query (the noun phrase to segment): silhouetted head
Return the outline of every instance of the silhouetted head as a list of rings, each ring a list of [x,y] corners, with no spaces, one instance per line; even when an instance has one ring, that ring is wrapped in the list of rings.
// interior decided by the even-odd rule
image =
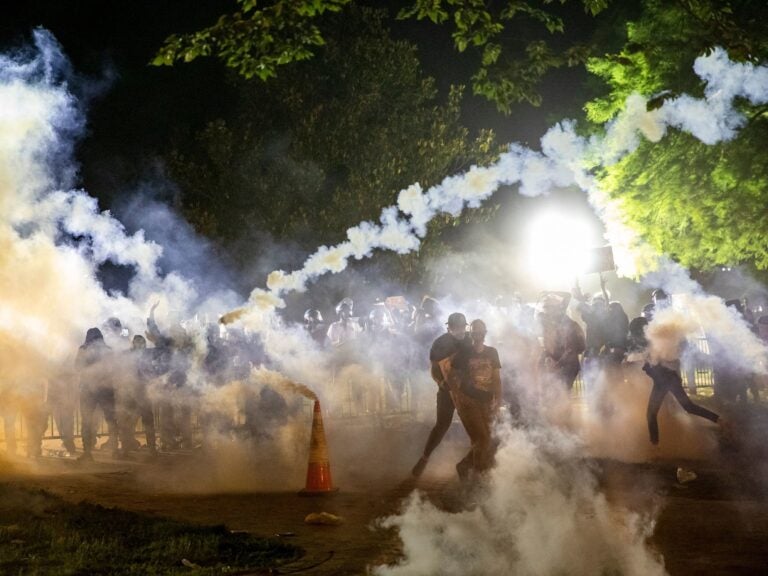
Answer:
[[[94,327],[87,330],[84,344],[87,346],[95,342],[104,340],[102,332],[97,328]]]

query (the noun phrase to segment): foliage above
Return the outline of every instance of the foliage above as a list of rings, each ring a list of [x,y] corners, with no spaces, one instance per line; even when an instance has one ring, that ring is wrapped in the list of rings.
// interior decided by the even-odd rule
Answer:
[[[259,2],[255,0],[236,0],[241,8],[230,15],[224,15],[212,26],[190,34],[169,36],[152,61],[156,65],[171,65],[177,61],[189,62],[199,57],[215,55],[245,78],[258,77],[265,81],[274,76],[279,66],[311,58],[316,48],[326,43],[316,22],[325,12],[337,12],[351,0],[279,0],[272,2]],[[261,8],[258,4],[267,4]]]
[[[391,39],[379,12],[355,8],[327,24],[335,30],[312,63],[298,63],[267,84],[233,77],[241,106],[230,115],[213,121],[191,141],[179,142],[170,159],[171,175],[182,189],[181,203],[187,217],[200,232],[229,244],[239,241],[247,230],[261,230],[276,238],[313,246],[318,242],[334,243],[343,239],[346,229],[364,220],[377,220],[383,207],[394,204],[399,191],[416,181],[426,187],[441,181],[445,176],[491,160],[498,151],[491,132],[483,132],[473,139],[459,121],[462,89],[454,88],[446,102],[440,103],[432,79],[423,76],[413,44]],[[437,231],[458,221],[448,216],[433,223],[421,256],[439,241]],[[401,258],[398,265],[412,269],[413,258]],[[492,207],[472,212],[474,218],[491,213]],[[410,279],[408,270],[401,270],[405,281]]]
[[[588,45],[577,43],[558,48],[553,47],[546,37],[565,32],[565,22],[552,5],[564,5],[568,0],[508,0],[499,4],[477,0],[414,0],[411,5],[399,11],[398,18],[425,20],[441,26],[450,26],[455,47],[459,52],[472,51],[478,56],[477,69],[472,78],[473,91],[495,103],[500,111],[509,113],[512,104],[522,102],[538,105],[542,102],[537,88],[544,75],[551,69],[583,63],[590,53]],[[330,36],[322,16],[341,11],[353,0],[276,0],[264,2],[253,0],[236,0],[240,8],[232,14],[221,16],[214,25],[196,32],[168,37],[152,62],[156,65],[171,65],[178,61],[189,62],[201,56],[215,56],[246,78],[257,77],[264,80],[274,77],[281,66],[313,57]],[[589,14],[596,15],[607,7],[610,0],[579,0]]]
[[[768,108],[753,108],[741,101],[740,106],[749,121],[734,140],[709,147],[688,135],[674,131],[657,144],[644,143],[637,152],[605,170],[602,176],[602,184],[613,197],[621,199],[631,223],[657,249],[674,257],[685,265],[703,269],[746,262],[768,270],[768,221],[765,217],[765,207],[768,202],[768,158],[763,152],[768,146]],[[627,25],[627,42],[619,52],[590,60],[589,69],[607,83],[606,94],[585,106],[589,119],[602,123],[613,117],[620,109],[627,96],[634,92],[650,96],[649,107],[659,106],[664,99],[683,92],[701,95],[702,85],[691,69],[694,59],[718,46],[726,48],[731,59],[765,64],[768,57],[768,37],[764,32],[764,24],[768,19],[768,6],[764,2],[700,0],[645,0],[642,16]]]

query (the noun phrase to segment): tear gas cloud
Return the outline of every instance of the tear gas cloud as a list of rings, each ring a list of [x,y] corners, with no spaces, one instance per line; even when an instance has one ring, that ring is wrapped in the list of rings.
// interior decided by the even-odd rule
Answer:
[[[721,49],[697,60],[696,70],[707,83],[704,100],[681,96],[650,112],[643,97],[631,96],[624,111],[606,127],[604,136],[585,139],[576,134],[573,122],[559,123],[542,138],[540,153],[514,144],[490,167],[474,167],[425,191],[417,183],[400,192],[396,205],[385,208],[378,223],[365,222],[347,231],[347,240],[336,246],[321,246],[296,272],[273,271],[265,288],[254,289],[247,304],[222,318],[233,325],[227,338],[248,343],[246,329],[257,328],[261,350],[238,351],[232,363],[238,374],[214,383],[198,362],[185,367],[187,386],[219,413],[235,419],[244,393],[264,409],[274,425],[267,431],[284,460],[284,478],[294,477],[306,445],[307,419],[292,398],[317,396],[332,407],[343,406],[346,390],[337,381],[371,392],[371,382],[381,383],[370,402],[382,402],[387,393],[381,373],[389,363],[383,355],[378,362],[335,374],[330,360],[300,327],[286,324],[276,313],[288,293],[303,291],[322,274],[343,272],[351,262],[369,257],[378,249],[404,254],[417,250],[431,219],[441,213],[457,215],[466,207],[477,207],[500,187],[518,185],[521,194],[537,197],[553,188],[577,186],[585,191],[604,222],[622,274],[633,275],[656,269],[655,284],[669,288],[685,279],[686,305],[695,320],[682,320],[672,311],[657,316],[647,332],[659,350],[698,329],[737,335],[739,361],[753,361],[763,350],[719,299],[703,296],[685,274],[656,255],[623,223],[620,204],[604,197],[587,167],[614,162],[637,148],[641,136],[657,142],[670,127],[688,130],[706,143],[731,138],[744,120],[731,104],[737,96],[756,104],[766,102],[768,79],[765,68],[731,63]],[[116,315],[134,332],[143,332],[145,311],[158,300],[179,319],[199,317],[178,338],[190,338],[192,348],[204,353],[216,338],[207,338],[204,316],[236,307],[234,292],[225,286],[206,284],[202,273],[187,273],[180,250],[169,259],[174,270],[163,270],[164,247],[137,227],[132,233],[84,191],[70,190],[72,139],[83,127],[83,114],[55,70],[64,57],[48,32],[35,32],[36,52],[0,59],[0,333],[3,392],[40,394],[35,387],[69,365],[86,329]],[[473,509],[455,514],[439,510],[415,495],[402,513],[384,522],[400,529],[406,556],[399,565],[378,570],[382,574],[552,572],[593,573],[612,570],[632,574],[663,573],[663,564],[643,544],[653,522],[608,504],[595,485],[594,475],[581,458],[588,453],[571,433],[532,424],[528,430],[502,425],[498,464]],[[491,340],[517,344],[516,351],[531,341],[530,318],[515,307],[501,313],[495,303],[444,300],[444,307],[488,320]],[[226,458],[244,454],[225,431],[211,437],[223,459],[211,464],[222,483],[238,489],[252,483],[229,480]],[[107,262],[134,269],[125,292],[106,292],[97,278],[99,267]],[[522,353],[509,362],[522,368],[521,390],[528,390],[532,353]],[[167,389],[150,390],[156,401],[167,401]],[[282,400],[270,396],[269,389],[291,390]],[[690,111],[707,109],[701,118]],[[244,469],[239,477],[254,480]]]
[[[653,142],[659,141],[670,126],[686,131],[707,144],[713,144],[733,137],[746,118],[733,106],[738,96],[756,106],[768,102],[768,67],[731,62],[723,49],[717,47],[710,55],[698,57],[693,68],[706,84],[704,99],[698,99],[685,95],[666,101],[660,108],[648,111],[646,98],[634,94],[628,99],[624,110],[606,126],[604,135],[584,138],[576,134],[574,121],[563,121],[552,128],[541,138],[541,153],[516,144],[511,145],[495,164],[485,167],[472,166],[464,175],[447,177],[443,182],[425,191],[416,183],[400,192],[396,205],[383,209],[379,223],[365,222],[347,231],[347,241],[332,247],[322,246],[308,258],[302,269],[292,272],[274,271],[267,280],[267,288],[275,294],[305,290],[309,282],[326,273],[337,273],[346,268],[350,260],[368,257],[376,250],[390,250],[402,254],[418,249],[429,221],[439,213],[457,215],[466,207],[477,207],[502,186],[519,185],[520,194],[535,196],[548,193],[552,189],[576,185],[585,191],[607,226],[607,238],[617,252],[617,264],[621,274],[635,276],[652,270],[653,253],[620,218],[620,205],[608,200],[588,171],[589,166],[611,164],[637,149],[642,136]],[[260,295],[263,289],[255,289],[254,296]]]
[[[632,575],[665,574],[662,559],[654,555],[645,545],[645,540],[652,532],[652,522],[608,503],[596,485],[594,476],[588,465],[574,457],[581,449],[572,437],[553,428],[528,431],[505,424],[496,429],[502,441],[485,491],[471,509],[451,514],[437,508],[415,491],[407,501],[401,514],[382,520],[382,526],[398,528],[404,543],[404,559],[395,565],[376,568],[373,573],[384,576],[401,576],[429,574],[461,575],[500,574],[595,574],[612,573]]]

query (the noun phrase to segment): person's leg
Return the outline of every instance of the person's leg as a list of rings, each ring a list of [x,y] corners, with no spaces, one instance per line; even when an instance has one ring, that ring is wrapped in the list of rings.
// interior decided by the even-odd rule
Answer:
[[[648,401],[647,412],[647,419],[649,435],[651,443],[655,445],[659,444],[659,434],[657,418],[658,413],[668,389],[664,384],[654,382]]]
[[[705,418],[715,423],[717,423],[719,419],[719,415],[711,411],[692,402],[685,392],[681,384],[672,384],[669,389],[669,390],[686,412]]]
[[[474,466],[476,471],[481,473],[487,471],[492,467],[494,458],[494,449],[492,433],[493,414],[491,413],[490,404],[483,404],[477,405],[477,416],[478,424],[474,446],[475,455]]]
[[[451,425],[455,409],[454,404],[449,391],[439,387],[436,398],[436,422],[429,434],[422,456],[412,470],[412,475],[419,476],[423,473],[428,460],[432,453],[441,442]]]
[[[93,393],[88,390],[82,390],[80,396],[81,433],[82,436],[83,454],[81,458],[86,459],[92,459],[91,453],[94,446],[95,430],[94,414],[96,407],[96,402]]]
[[[16,419],[15,411],[12,407],[8,406],[3,411],[1,415],[4,421],[4,434],[7,454],[11,456],[15,455],[17,450],[16,433],[15,427]]]
[[[28,407],[24,414],[27,424],[27,455],[30,459],[42,456],[42,441],[48,422],[48,411],[46,405],[42,404]]]
[[[182,440],[182,445],[184,449],[190,449],[194,448],[194,444],[192,420],[192,412],[191,399],[187,398],[182,400],[180,408],[180,429]]]
[[[100,390],[98,396],[98,402],[102,410],[108,431],[108,444],[114,452],[118,450],[118,430],[116,414],[115,393],[113,388],[109,387],[105,387]]]
[[[490,426],[485,417],[482,403],[474,399],[462,395],[455,403],[457,411],[471,442],[471,468],[478,473],[485,471],[490,467],[489,459],[490,447]],[[466,465],[466,456],[457,466],[457,471],[463,480],[462,471],[458,467]]]
[[[166,399],[164,399],[158,402],[158,406],[160,415],[160,436],[161,448],[164,450],[172,450],[178,448],[176,437],[175,412],[173,402]]]
[[[146,444],[148,449],[152,452],[156,452],[156,436],[154,416],[152,404],[147,394],[145,385],[137,389],[137,396],[136,400],[137,410],[142,422],[146,437]]]
[[[74,406],[67,398],[58,397],[55,404],[52,409],[56,425],[62,440],[63,445],[70,454],[74,454],[76,450],[74,440]]]

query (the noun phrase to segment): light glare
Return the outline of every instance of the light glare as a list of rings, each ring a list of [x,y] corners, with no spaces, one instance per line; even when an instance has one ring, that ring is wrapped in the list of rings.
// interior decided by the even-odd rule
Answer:
[[[594,228],[584,220],[561,213],[553,212],[546,212],[535,218],[527,228],[525,258],[526,269],[533,277],[547,288],[556,288],[561,289],[569,287],[579,275],[584,273],[590,264],[590,249],[593,245]]]

